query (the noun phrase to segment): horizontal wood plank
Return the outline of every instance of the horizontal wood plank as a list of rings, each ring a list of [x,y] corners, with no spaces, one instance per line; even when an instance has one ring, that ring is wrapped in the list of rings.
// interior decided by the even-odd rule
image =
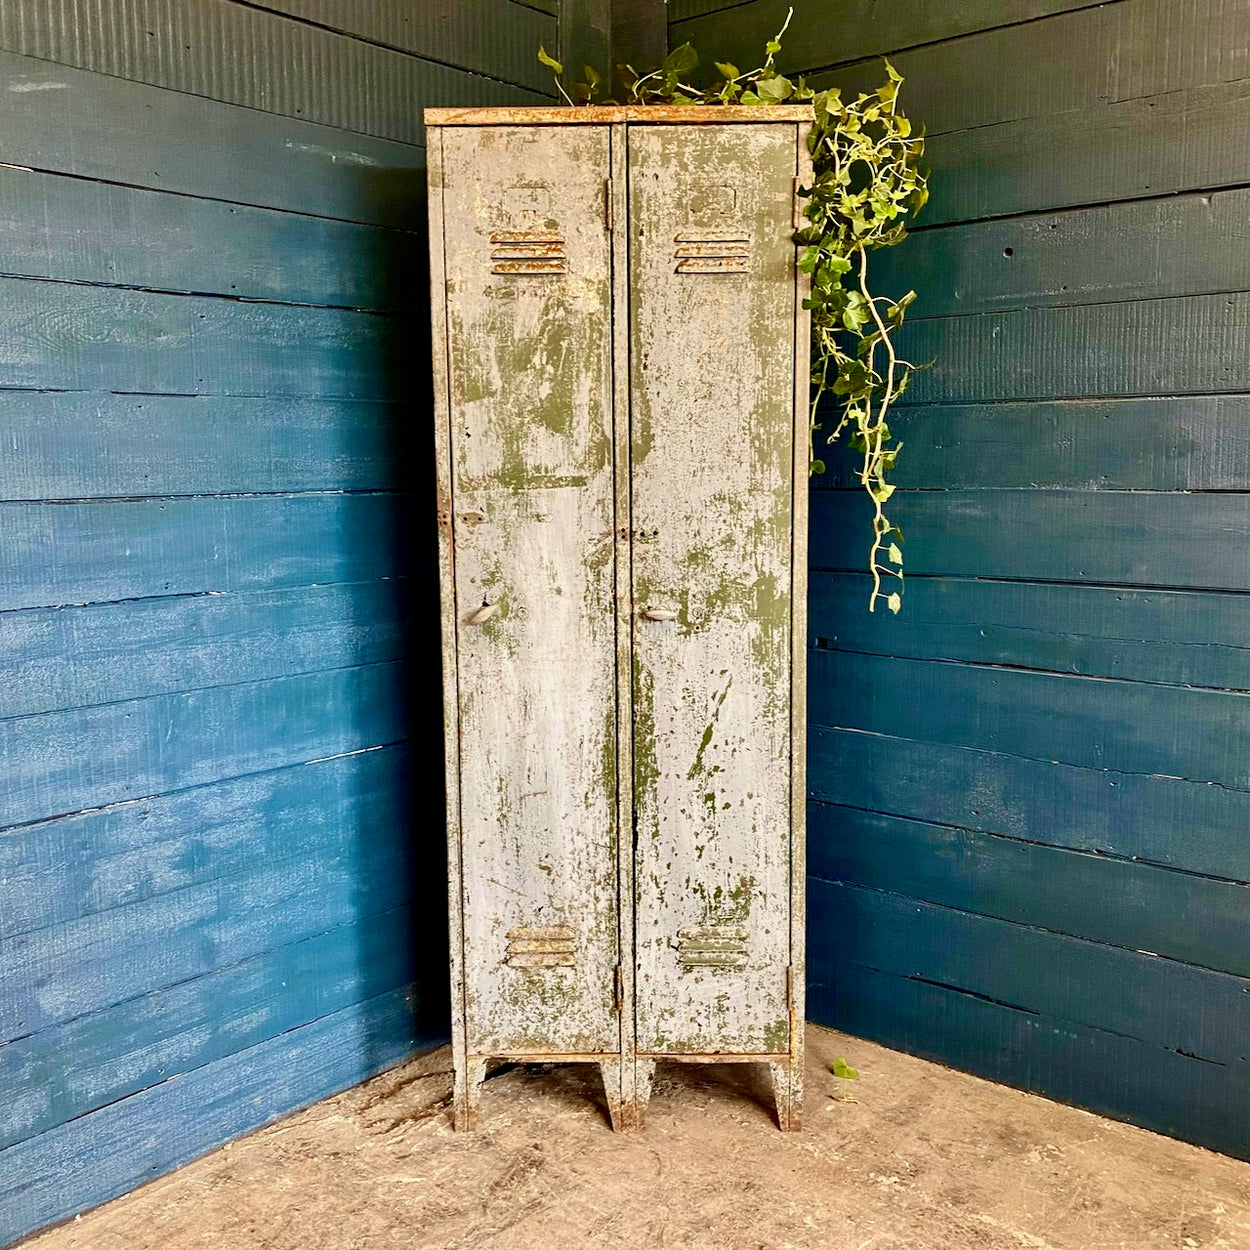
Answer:
[[[1233,189],[935,228],[914,232],[904,245],[875,253],[871,262],[874,285],[896,296],[914,288],[923,294],[912,314],[924,318],[1046,306],[1097,303],[1250,290],[1250,257],[1239,242],[1250,208],[1250,189]]]
[[[408,717],[401,664],[385,663],[126,701],[0,721],[0,751],[7,765],[0,777],[0,827],[160,794],[232,777],[401,741],[408,737]]]
[[[834,950],[815,943],[809,986],[810,1012],[815,1021],[1000,1082],[1244,1158],[1250,1158],[1250,1132],[1243,1109],[1250,1099],[1250,1082],[1243,1073],[1134,1039],[1022,1010],[949,988],[832,959]],[[822,895],[812,890],[813,932],[819,932]]]
[[[1250,820],[1250,792],[1168,777],[1110,773],[1104,770],[909,739],[900,736],[813,727],[809,737],[809,794],[818,800],[1051,845],[1112,854],[1240,881],[1250,880],[1250,864],[1243,832]]]
[[[1065,307],[1037,308],[991,314],[914,320],[899,335],[899,348],[912,362],[933,364],[915,376],[906,396],[911,403],[952,403],[1080,397],[1089,398],[1244,392],[1250,389],[1250,292]]]
[[[1250,80],[1184,89],[1159,96],[934,136],[926,145],[926,160],[937,172],[923,218],[925,226],[1246,184],[1250,179]]]
[[[368,828],[376,841],[408,847],[415,859],[429,858],[429,846],[408,835],[408,787],[440,784],[402,744],[232,778],[165,795],[141,798],[0,831],[0,876],[8,882],[11,901],[0,924],[0,938],[42,929],[243,873],[267,859],[310,857],[319,851],[328,858],[349,848]],[[435,866],[443,855],[436,847]]]
[[[1181,777],[1194,781],[1250,790],[1250,694],[1147,684],[1019,670],[818,650],[809,653],[809,718],[813,723],[1064,763],[1117,772]]]
[[[5,1046],[6,1101],[0,1106],[0,1149],[166,1080],[183,1074],[415,980],[420,968],[412,941],[413,909],[406,907],[349,924],[90,1015],[71,1020]]]
[[[442,104],[524,104],[555,94],[535,71],[542,66],[525,64],[529,89],[502,81],[509,68],[520,69],[519,44],[525,26],[550,28],[555,24],[534,14],[532,22],[501,0],[486,0],[493,12],[483,12],[483,0],[477,0],[442,38],[430,38],[439,28],[435,13],[428,13],[422,33],[433,46],[427,59],[353,38],[255,6],[221,0],[11,0],[0,9],[0,46],[9,52],[83,70],[332,127],[411,144],[422,143],[421,114],[424,106]],[[474,74],[444,63],[454,41],[467,48],[463,35],[476,29],[483,32],[482,46],[472,56]],[[507,65],[494,68],[492,77],[483,76],[482,56],[506,46],[515,50]]]
[[[1250,77],[1250,4],[1245,0],[1119,0],[1113,3],[1055,14],[1042,21],[971,32],[963,37],[891,54],[891,60],[906,80],[901,97],[904,109],[933,135],[1109,104]],[[883,78],[879,58],[816,77],[818,85],[837,85],[846,93],[875,90]],[[836,18],[827,23],[836,30]]]
[[[0,387],[89,391],[305,397],[375,401],[425,399],[424,371],[413,371],[410,348],[415,326],[401,319],[348,310],[288,306],[210,297],[158,293],[20,279],[0,279]]]
[[[409,0],[373,0],[365,6],[353,0],[257,0],[254,7],[307,20],[332,30],[526,87],[546,96],[554,94],[550,71],[537,60],[536,51],[540,43],[555,54],[559,38],[554,6],[524,5],[511,0],[476,0],[468,6],[460,0],[425,0],[416,6]]]
[[[902,405],[892,410],[889,426],[905,447],[890,478],[899,488],[974,489],[1035,489],[1187,491],[1235,491],[1250,488],[1250,395],[1214,395],[966,404]],[[856,486],[859,459],[842,444],[829,449],[817,436],[817,449],[827,465],[826,473],[813,481],[816,488]],[[831,408],[822,419],[827,430],[835,427],[836,416]]]
[[[241,592],[311,584],[378,580],[412,571],[405,557],[412,505],[405,497],[383,494],[328,494],[161,499],[64,504],[0,503],[0,609],[112,602],[130,598],[234,591]]]
[[[424,295],[424,242],[419,234],[65,176],[0,166],[0,270],[6,276],[20,276],[282,302],[410,313]]]
[[[5,1042],[40,1033],[55,1025],[183,983],[257,955],[400,907],[412,900],[411,858],[401,839],[371,839],[360,826],[330,832],[328,840],[305,857],[265,859],[257,855],[248,870],[0,941],[1,1035]]]
[[[847,892],[838,913],[871,915],[870,936],[845,939],[859,961],[884,970],[903,970],[864,952],[880,926],[898,957],[915,959],[914,972],[1026,1007],[1190,1051],[1221,1062],[1250,1064],[1250,886],[1123,860],[818,803],[809,804],[809,872],[817,878],[863,888]],[[966,965],[961,972],[920,964],[936,952],[951,953],[958,946]],[[914,925],[917,914],[929,917],[962,938],[939,938]],[[974,981],[972,969],[983,967],[985,977],[1024,977],[1009,990],[1002,980]],[[1036,977],[1045,999],[1029,996],[1029,979]],[[1194,968],[1233,975],[1201,978]],[[1128,993],[1127,1002],[1112,999],[1113,993]],[[1208,1019],[1219,1027],[1201,1031]],[[1072,988],[1065,1008],[1065,982]],[[913,901],[941,906],[916,908]]]
[[[5,163],[33,169],[351,221],[422,230],[425,222],[424,149],[121,79],[0,51],[0,89],[6,102]],[[177,136],[195,135],[196,143],[181,142]]]
[[[1092,7],[1090,0],[946,0],[941,4],[883,5],[874,0],[840,0],[836,9],[810,0],[796,5],[779,62],[784,71],[803,71],[880,54],[893,54],[899,49],[952,38],[998,26],[1008,26],[1071,10]],[[761,62],[764,43],[782,27],[792,0],[756,0],[752,3],[715,6],[723,11],[706,13],[706,0],[680,0],[669,7],[670,45],[690,40],[709,61],[728,58],[745,69]]]
[[[955,660],[1143,681],[1250,690],[1250,646],[1245,625],[1250,604],[1243,596],[1221,593],[1113,588],[1109,587],[946,578],[912,578],[907,582],[906,609],[897,615],[865,611],[869,590],[867,574],[813,573],[809,593],[809,637],[835,649],[921,659]]]
[[[889,500],[889,515],[905,534],[907,568],[910,573],[1183,588],[1250,590],[1250,494],[1200,494],[1094,491],[950,491],[899,491]],[[816,570],[859,571],[866,563],[871,511],[857,491],[813,491],[811,503],[811,564]]]
[[[243,1051],[133,1095],[0,1152],[0,1240],[6,1241],[119,1195],[277,1117],[357,1083],[438,1039],[422,1034],[414,1019],[410,988],[401,988],[329,1015]]]
[[[366,401],[214,396],[159,396],[110,393],[0,390],[0,443],[17,453],[0,458],[0,501],[79,500],[160,496],[390,490],[415,485],[430,453],[407,405]]]

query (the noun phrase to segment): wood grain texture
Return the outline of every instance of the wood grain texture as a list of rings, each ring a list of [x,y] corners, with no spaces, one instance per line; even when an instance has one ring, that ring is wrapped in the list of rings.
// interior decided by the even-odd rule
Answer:
[[[312,308],[16,279],[0,279],[0,387],[12,388],[331,398],[380,401],[408,396],[410,383],[394,377],[402,345],[411,335],[412,327],[392,318],[348,310]]]
[[[313,584],[374,581],[404,573],[407,561],[400,555],[408,529],[409,502],[391,495],[330,493],[305,495],[268,495],[71,503],[12,503],[0,505],[0,609],[103,603],[155,596],[272,589]]]
[[[419,461],[414,451],[410,407],[404,403],[255,396],[164,396],[87,392],[0,390],[0,440],[11,452],[0,460],[0,501],[21,501],[358,491],[378,492],[415,485]]]
[[[791,961],[791,637],[794,428],[793,410],[795,253],[788,236],[797,167],[793,124],[738,129],[637,128],[630,132],[631,438],[633,543],[637,1023],[640,1052],[787,1052],[792,1041],[785,972]],[[746,234],[751,240],[747,273],[719,276],[675,272],[673,239],[691,229]],[[682,933],[717,929],[741,934],[746,962],[732,977],[681,960]],[[668,619],[647,619],[654,608],[672,613]]]
[[[954,404],[902,405],[892,410],[889,426],[907,445],[891,478],[899,488],[956,490],[993,489],[1035,490],[1240,491],[1250,486],[1250,397],[1241,394]],[[855,456],[840,445],[824,453],[827,472],[813,483],[817,488],[857,486]],[[822,414],[826,428],[833,428],[833,412]]]
[[[874,0],[840,0],[836,11],[817,0],[798,3],[778,61],[783,72],[800,72],[934,42],[1001,26],[1010,27],[1059,13],[1093,7],[1090,0],[950,0],[942,4],[883,5]],[[759,63],[763,46],[784,24],[791,0],[756,0],[743,4],[710,3],[706,0],[681,0],[670,5],[669,46],[689,41],[709,58],[728,59],[745,68]]]
[[[1244,747],[1250,736],[1250,694],[1175,687],[953,663],[938,663],[822,650],[810,654],[809,715],[814,723],[1059,762],[1116,772],[1182,777],[1192,781],[1250,790],[1250,762]]]
[[[360,1081],[411,1053],[415,1048],[438,1040],[418,1031],[406,989],[398,989],[337,1012],[80,1117],[0,1152],[0,1238],[9,1239],[110,1199],[253,1128]],[[48,1176],[57,1176],[57,1185],[47,1185]]]
[[[315,217],[11,167],[0,167],[0,266],[5,276],[22,276],[291,303],[325,305],[397,312],[412,308],[412,285],[424,280],[423,242],[419,235]]]
[[[813,573],[811,583],[809,635],[814,643],[838,649],[917,659],[952,660],[1171,684],[1250,691],[1250,650],[1244,628],[1248,603],[1243,595],[1197,591],[1142,589],[952,578],[912,577],[908,583],[908,611],[886,619],[865,610],[869,588],[866,574]]]
[[[911,288],[924,292],[914,315],[936,317],[1045,306],[1102,303],[1250,290],[1250,259],[1241,243],[1243,224],[1250,209],[1250,190],[1236,189],[1125,203],[915,231],[905,245],[875,253],[872,262],[873,279],[883,291],[900,294]]]
[[[6,154],[10,165],[331,218],[410,229],[420,220],[424,190],[424,150],[416,147],[141,84],[0,51],[0,88],[6,102]],[[195,134],[195,144],[171,141],[170,135]]]
[[[400,741],[407,737],[407,718],[400,664],[388,663],[212,688],[0,721],[0,742],[6,757],[6,770],[0,780],[0,827],[163,793],[230,777]]]
[[[932,362],[932,368],[917,374],[908,393],[909,402],[945,403],[1060,398],[1074,395],[1087,398],[1242,392],[1250,390],[1250,293],[1234,293],[1066,307],[1028,309],[969,317],[950,317],[911,321],[899,336],[900,350],[916,363]]]
[[[1035,984],[1032,1000],[942,970],[922,969],[930,978],[1059,1015],[1081,1009],[1081,1022],[1168,1043],[1151,1028],[1195,1027],[1203,1020],[1225,1021],[1226,1032],[1211,1030],[1204,1044],[1197,1035],[1173,1037],[1172,1044],[1223,1062],[1250,1064],[1250,896],[1250,885],[1212,879],[1159,867],[856,810],[815,804],[809,816],[814,848],[810,871],[819,878],[856,887],[845,909],[882,913],[880,923],[888,930],[904,930],[915,900],[959,911],[952,921],[971,935],[961,948],[964,961],[992,964],[992,976],[1009,967]],[[1110,985],[1125,990],[1127,978],[1135,983],[1117,1018],[1098,998]],[[904,931],[893,935],[899,950],[944,947]],[[871,954],[869,942],[849,944],[858,962],[898,971]],[[1036,967],[1061,962],[1060,952],[1071,952],[1075,975],[1056,966],[1053,977],[1037,978]],[[1008,957],[1005,949],[1014,941],[1035,948],[1037,955]],[[1186,999],[1205,996],[1213,986],[1220,994],[1204,1008]],[[1205,977],[1197,969],[1212,969],[1232,977]],[[1087,906],[1092,895],[1101,899],[1097,910]],[[1160,1010],[1151,1012],[1152,994],[1157,995]],[[1053,961],[1040,953],[1047,948],[1057,953]]]
[[[245,872],[265,857],[302,857],[361,836],[366,828],[388,830],[385,840],[399,846],[407,837],[408,776],[423,777],[420,763],[403,744],[228,778],[172,793],[130,800],[6,829],[0,836],[0,870],[12,887],[12,901],[0,925],[0,938],[46,928]],[[412,837],[410,853],[419,857],[432,839]]]
[[[1196,1141],[1241,1158],[1250,1158],[1250,1141],[1243,1109],[1250,1097],[1250,1085],[1243,1072],[1114,1033],[989,1000],[956,989],[844,962],[834,966],[825,946],[811,982],[814,1020],[1010,1085],[1156,1131]],[[817,933],[826,900],[814,891],[812,905]]]
[[[475,3],[452,29],[424,4],[422,29],[414,34],[429,49],[428,60],[265,10],[279,6],[244,5],[228,0],[9,0],[0,10],[0,44],[6,51],[135,82],[404,143],[422,143],[421,112],[425,105],[467,103],[501,104],[535,102],[553,94],[532,51],[551,22],[499,0]],[[522,68],[521,46],[531,46],[522,87],[502,80]],[[470,65],[458,70],[452,45],[465,48]],[[508,62],[494,62],[485,76],[485,60],[507,48]],[[475,49],[464,35],[478,35]],[[372,2],[366,12],[382,7]]]
[[[889,54],[906,81],[900,98],[907,113],[924,124],[930,136],[1107,105],[1250,77],[1250,4],[1245,0],[1119,0],[1113,3],[1054,13],[1045,20],[971,32],[959,37]],[[837,85],[846,93],[876,90],[884,74],[879,58],[815,77],[817,85]],[[798,48],[789,54],[803,56],[806,50]]]
[[[1250,590],[1250,550],[1244,540],[1250,526],[1250,494],[1199,494],[1116,491],[949,491],[900,491],[891,500],[891,517],[906,535],[908,568],[911,573],[1181,588]],[[812,567],[824,570],[859,571],[866,559],[865,527],[871,514],[855,491],[821,491],[813,494]]]
[[[810,795],[823,801],[1051,845],[1111,854],[1240,881],[1250,880],[1243,830],[1250,815],[1250,793],[1180,778],[1117,773],[1040,759],[1027,759],[981,748],[962,748],[896,736],[814,727],[809,736]]]
[[[9,1097],[0,1109],[0,1150],[130,1095],[413,981],[419,974],[418,955],[411,945],[413,916],[406,907],[354,922],[97,1012],[65,1022],[6,1045],[4,1065]]]

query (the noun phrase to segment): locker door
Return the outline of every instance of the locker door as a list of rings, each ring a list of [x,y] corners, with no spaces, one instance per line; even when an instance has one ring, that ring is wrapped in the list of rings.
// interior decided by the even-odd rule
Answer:
[[[615,681],[610,244],[603,206],[610,151],[607,127],[530,127],[442,130],[454,560],[459,712],[466,1039],[469,1055],[619,1051],[619,1019],[613,1003],[618,934],[615,750]]]
[[[628,139],[630,244],[636,882],[636,1017],[638,1053],[778,1054],[789,1048],[791,757],[791,628],[794,417],[795,248],[791,240],[797,128],[782,123],[725,127],[661,126],[631,128]]]

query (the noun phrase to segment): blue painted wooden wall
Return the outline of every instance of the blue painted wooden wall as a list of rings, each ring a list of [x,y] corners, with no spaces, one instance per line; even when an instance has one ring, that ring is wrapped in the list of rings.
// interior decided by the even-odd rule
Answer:
[[[13,0],[0,6],[0,96],[5,102],[0,174],[0,874],[0,1243],[113,1196],[277,1115],[352,1084],[446,1031],[443,843],[437,627],[426,528],[429,448],[422,105],[543,102],[550,88],[534,48],[555,42],[556,18],[541,4],[326,0],[135,0]]]
[[[883,291],[920,290],[905,350],[936,365],[917,380],[895,425],[906,442],[891,508],[907,534],[908,591],[902,616],[866,615],[862,566],[867,515],[843,465],[815,491],[812,534],[810,1008],[814,1019],[993,1078],[1250,1158],[1250,378],[1250,10],[1242,0],[967,0],[799,1],[782,65],[852,89],[876,85],[884,52],[907,77],[903,100],[929,131],[934,195],[920,231],[875,265]],[[673,0],[670,38],[745,67],[783,19],[789,0]]]

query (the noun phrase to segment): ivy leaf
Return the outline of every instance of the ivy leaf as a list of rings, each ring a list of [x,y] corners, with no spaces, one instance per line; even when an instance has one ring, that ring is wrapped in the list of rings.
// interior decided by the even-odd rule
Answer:
[[[699,61],[698,54],[691,44],[687,42],[674,49],[666,56],[661,64],[661,70],[666,76],[671,75],[679,77],[687,74],[697,68]]]
[[[585,65],[583,71],[586,82],[592,90],[597,87],[601,80],[601,76],[593,66]]]
[[[562,63],[556,60],[546,53],[545,48],[540,44],[538,52],[538,60],[544,65],[553,70],[556,75],[562,75],[564,71]]]
[[[726,80],[732,80],[740,77],[740,71],[737,66],[727,62],[714,62],[715,67]]]
[[[790,80],[782,76],[774,76],[759,80],[756,88],[759,95],[769,102],[780,102],[790,97],[793,93],[794,88]]]
[[[825,461],[817,459],[810,462],[810,473],[816,475],[825,473],[826,469]]]
[[[891,562],[901,565],[904,563],[902,550],[896,544],[891,543],[887,551],[887,557]]]
[[[837,1078],[851,1080],[858,1079],[858,1071],[847,1063],[845,1059],[841,1058],[836,1058],[832,1066],[832,1073]]]
[[[896,592],[890,594],[887,599],[887,606],[892,613],[897,615],[901,609],[901,596]]]

